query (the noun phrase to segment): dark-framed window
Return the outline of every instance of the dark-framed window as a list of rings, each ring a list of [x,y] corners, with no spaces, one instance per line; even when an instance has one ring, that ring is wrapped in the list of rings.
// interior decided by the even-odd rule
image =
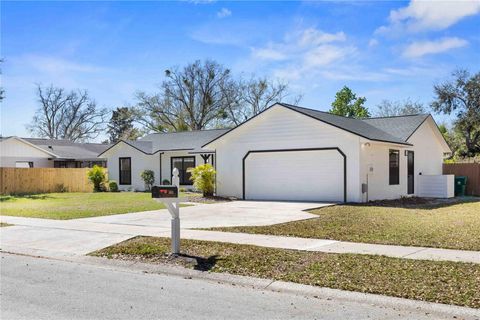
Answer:
[[[399,183],[399,171],[400,165],[399,167],[400,155],[399,150],[394,150],[390,149],[389,152],[389,184],[392,185],[398,185]]]
[[[179,170],[179,176],[180,184],[183,185],[192,185],[193,183],[190,179],[191,175],[187,170],[187,169],[196,167],[195,161],[195,157],[193,156],[187,156],[183,157],[171,157],[171,173],[175,167]]]
[[[119,159],[119,184],[122,185],[131,185],[131,158],[129,157],[122,157],[120,158]]]

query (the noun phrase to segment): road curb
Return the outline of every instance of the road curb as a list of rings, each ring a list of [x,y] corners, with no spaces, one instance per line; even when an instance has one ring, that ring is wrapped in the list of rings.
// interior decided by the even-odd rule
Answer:
[[[365,304],[395,307],[401,307],[407,309],[421,310],[427,314],[431,314],[435,318],[444,317],[462,319],[473,319],[480,320],[480,310],[466,307],[392,297],[375,294],[355,292],[300,284],[289,282],[222,273],[217,273],[188,269],[180,266],[176,266],[161,264],[150,264],[137,261],[117,260],[91,256],[47,257],[35,255],[37,257],[55,260],[69,261],[69,262],[92,265],[107,269],[114,269],[118,271],[166,275],[186,279],[198,279],[213,282],[237,286],[249,287],[253,289],[286,293],[320,299],[348,301],[360,302]],[[17,254],[7,252],[3,252],[11,254]]]

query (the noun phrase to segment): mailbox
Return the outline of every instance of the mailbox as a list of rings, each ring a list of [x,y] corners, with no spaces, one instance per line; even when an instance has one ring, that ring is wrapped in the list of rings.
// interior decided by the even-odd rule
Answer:
[[[167,185],[161,185],[159,186],[153,186],[151,191],[152,193],[152,198],[178,198],[178,188],[177,186]]]

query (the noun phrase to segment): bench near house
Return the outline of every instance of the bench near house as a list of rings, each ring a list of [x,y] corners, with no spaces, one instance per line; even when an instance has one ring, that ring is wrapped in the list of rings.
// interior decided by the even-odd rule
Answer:
[[[282,103],[277,103],[253,118],[230,130],[213,130],[151,134],[137,141],[120,141],[99,155],[107,159],[110,178],[118,181],[121,189],[145,189],[139,174],[146,169],[154,170],[157,184],[165,179],[170,180],[173,167],[180,170],[181,186],[191,186],[187,169],[202,163],[212,163],[217,171],[216,193],[220,196],[230,196],[242,199],[267,200],[358,202],[382,199],[392,199],[409,196],[453,197],[453,176],[442,175],[442,164],[445,155],[451,152],[431,115],[425,114],[406,116],[360,119],[347,118],[323,112]]]

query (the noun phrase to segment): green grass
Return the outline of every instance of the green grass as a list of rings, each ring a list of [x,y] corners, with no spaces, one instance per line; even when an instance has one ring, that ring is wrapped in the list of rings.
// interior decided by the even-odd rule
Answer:
[[[0,227],[4,227],[13,226],[11,224],[7,224],[7,223],[0,222]]]
[[[163,204],[157,202],[151,199],[150,193],[118,192],[120,193],[57,193],[41,194],[21,196],[0,196],[0,214],[2,215],[54,219],[70,219],[101,216],[160,209],[165,208]]]
[[[398,297],[480,308],[480,265],[464,263],[401,259],[369,255],[343,254],[334,254],[267,248],[254,246],[191,240],[181,240],[182,257],[174,259],[168,256],[171,241],[167,238],[137,237],[93,253],[92,255],[125,260],[143,261],[149,263],[170,263],[205,271],[220,272],[294,282],[304,284],[368,293],[380,294]]]
[[[214,228],[209,230],[299,237],[340,240],[347,241],[383,244],[448,248],[480,251],[480,201],[440,206],[417,205],[402,208],[367,205],[339,205],[310,211],[320,217],[312,219],[267,226]]]

